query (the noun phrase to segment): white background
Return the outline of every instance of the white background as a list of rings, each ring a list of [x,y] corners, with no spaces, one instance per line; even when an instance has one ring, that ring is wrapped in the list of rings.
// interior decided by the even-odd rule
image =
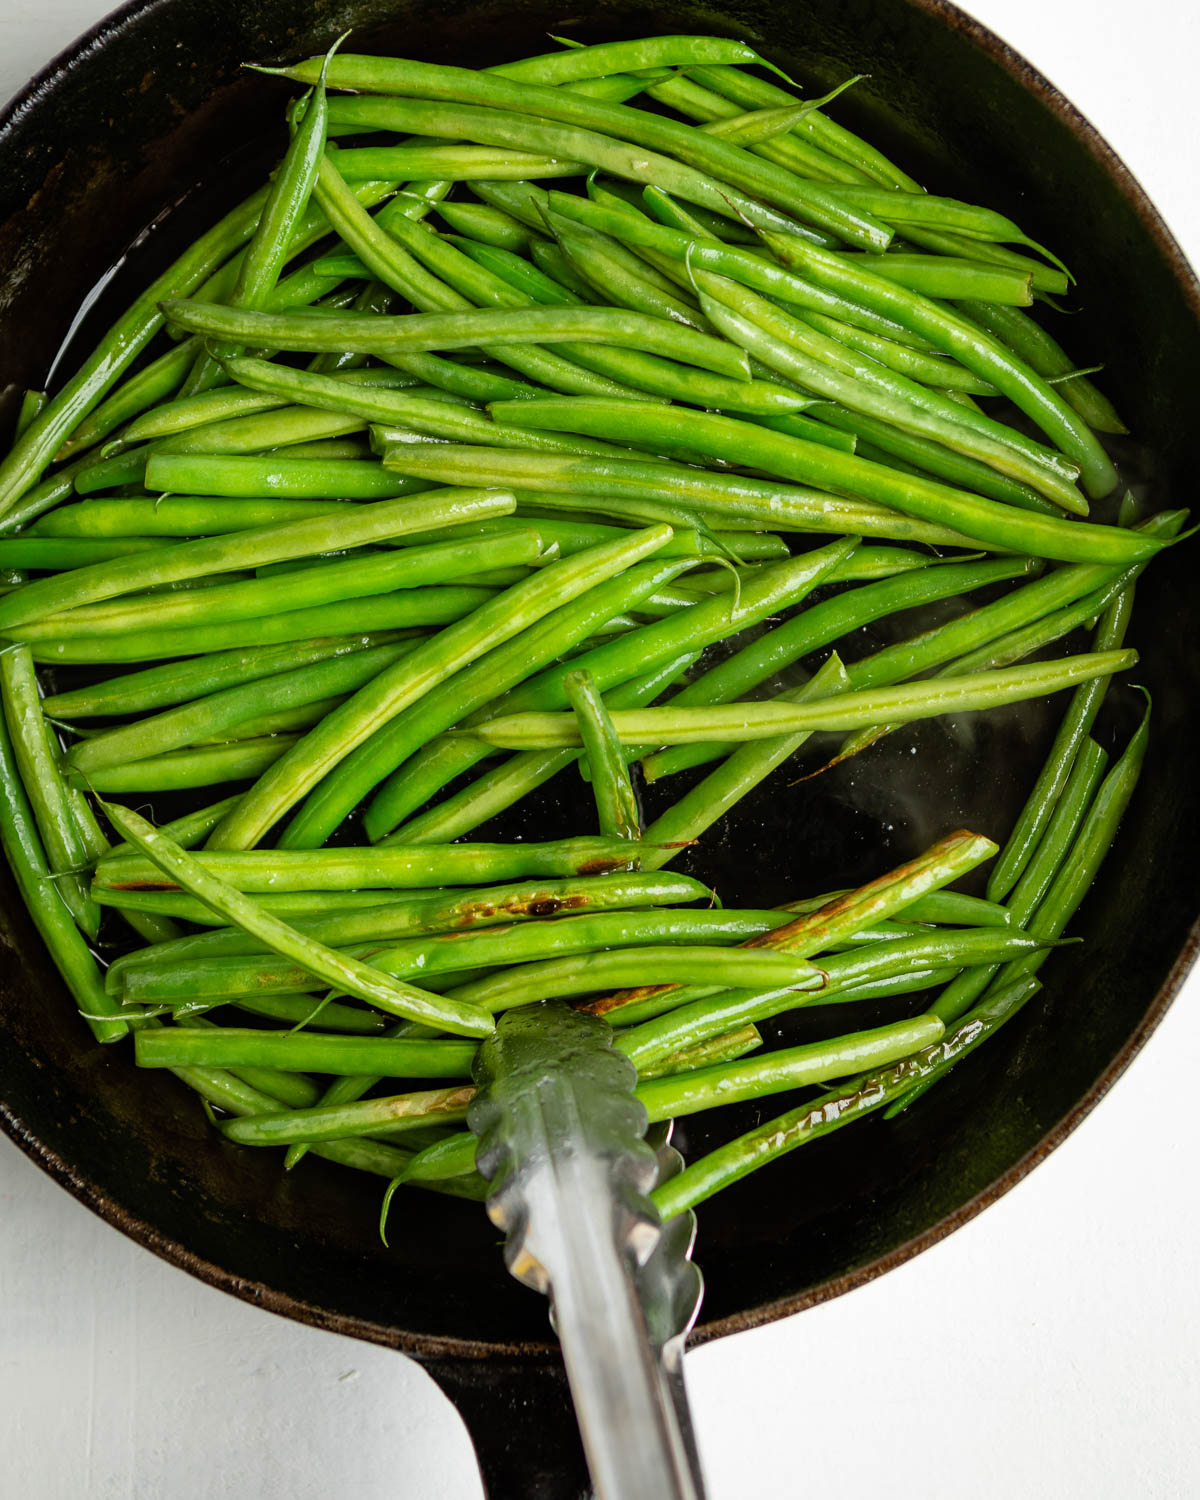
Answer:
[[[1200,1280],[1194,1272],[1200,1224],[1194,1169],[1200,1137],[1193,1097],[1200,1046],[1200,975],[1195,975],[1144,1055],[1082,1130],[1014,1192],[940,1246],[864,1289],[793,1320],[709,1346],[689,1357],[689,1379],[713,1500],[885,1491],[896,1500],[1072,1500],[1140,1500],[1200,1496]],[[353,1493],[355,1500],[476,1500],[481,1492],[462,1422],[416,1365],[384,1351],[291,1324],[191,1281],[96,1220],[0,1139],[0,1497],[101,1500],[316,1500]],[[976,0],[969,8],[1046,72],[1114,144],[1200,265],[1200,192],[1196,185],[1195,65],[1200,57],[1200,9],[1182,0]],[[0,0],[0,99],[103,14],[103,0]]]

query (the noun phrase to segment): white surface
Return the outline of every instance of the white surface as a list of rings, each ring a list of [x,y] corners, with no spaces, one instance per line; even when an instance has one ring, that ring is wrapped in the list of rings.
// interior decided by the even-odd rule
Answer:
[[[874,1284],[802,1317],[705,1348],[689,1358],[689,1378],[714,1500],[882,1489],[897,1499],[1150,1500],[1200,1495],[1200,1450],[1193,1433],[1200,1388],[1200,1282],[1193,1272],[1200,1211],[1189,1191],[1200,1137],[1193,1097],[1200,1042],[1200,975],[1194,976],[1147,1051],[1086,1126],[1012,1194],[942,1245]],[[480,1492],[464,1430],[454,1411],[417,1366],[376,1349],[295,1326],[202,1286],[135,1247],[82,1208],[0,1140],[0,1495],[93,1500],[318,1500],[351,1493],[359,1500],[476,1500]],[[1200,12],[1180,0],[976,0],[971,9],[1039,66],[1112,141],[1200,264],[1200,195],[1195,184],[1194,64],[1200,49]],[[5,97],[101,13],[95,0],[0,0],[0,97]]]

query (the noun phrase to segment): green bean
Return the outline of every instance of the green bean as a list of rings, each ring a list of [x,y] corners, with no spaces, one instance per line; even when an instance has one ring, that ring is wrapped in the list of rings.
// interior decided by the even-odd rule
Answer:
[[[587,179],[588,196],[595,202],[610,203],[615,207],[630,207],[640,213],[647,213],[659,223],[712,243],[759,246],[758,238],[752,230],[737,226],[715,214],[694,204],[685,209],[668,194],[653,185],[638,190],[635,185],[611,179],[601,186],[594,175]],[[668,259],[642,246],[635,257],[676,287],[690,291],[686,269],[675,265]]]
[[[568,955],[591,956],[592,950],[639,947],[649,942],[709,947],[736,943],[788,925],[787,914],[757,911],[677,911],[659,908],[576,915],[561,920],[520,922],[507,926],[411,937],[380,947],[379,942],[355,943],[338,949],[393,977],[437,983],[457,971],[516,965]],[[203,950],[180,953],[178,949],[159,958],[144,952],[121,961],[110,970],[109,989],[123,992],[126,1003],[178,1005],[199,998],[210,1000],[248,994],[297,992],[311,987],[311,978],[304,968],[274,957],[212,955]]]
[[[704,947],[642,947],[527,963],[448,992],[454,996],[494,1012],[552,996],[567,997],[641,980],[654,984],[725,983],[738,988],[755,987],[755,974],[777,974],[779,985],[790,992],[820,988],[820,973],[802,960],[757,949]]]
[[[481,146],[459,145],[406,144],[338,151],[338,167],[350,181],[380,176],[366,159],[366,153],[372,153],[377,164],[387,161],[389,177],[435,178],[446,181],[551,179],[584,176],[590,168],[587,164],[538,153]]]
[[[256,651],[229,651],[192,661],[174,661],[168,666],[158,666],[46,697],[43,709],[58,718],[84,718],[104,714],[134,714],[166,706],[265,676],[386,643],[372,635],[329,640],[314,640],[278,648],[261,648]]]
[[[607,544],[609,551],[576,554],[585,566],[590,555],[598,566],[595,586],[531,622],[528,627],[428,693],[420,704],[378,730],[347,759],[300,811],[281,841],[281,847],[304,847],[323,840],[345,813],[433,738],[587,638],[622,610],[634,606],[687,564],[656,560],[614,571],[609,560],[631,546],[629,536]],[[393,785],[389,780],[369,805],[363,818],[368,837],[374,839],[393,828]]]
[[[491,342],[566,342],[580,340],[640,349],[736,379],[750,379],[745,355],[724,342],[665,320],[608,308],[560,308],[518,307],[456,313],[413,314],[405,317],[367,316],[315,318],[299,315],[254,313],[176,299],[163,305],[171,322],[197,332],[278,348],[315,351],[349,349],[366,353],[400,353],[464,348]]]
[[[63,571],[130,557],[152,551],[167,544],[159,538],[134,535],[117,539],[64,539],[35,536],[0,540],[0,568]]]
[[[122,434],[122,444],[129,445],[170,436],[212,423],[275,409],[285,404],[280,400],[254,392],[223,386],[156,406],[129,424]]]
[[[590,282],[579,276],[557,243],[538,239],[533,242],[531,256],[535,268],[547,278],[564,288],[568,294],[565,299],[556,297],[552,300],[566,305],[576,303],[593,304],[599,300]],[[472,185],[478,192],[484,185],[476,183]],[[544,229],[544,223],[539,220],[539,227]]]
[[[147,463],[145,479],[147,489],[176,493],[238,497],[276,496],[323,499],[366,499],[397,498],[414,492],[414,486],[401,483],[370,459],[327,459],[322,461],[306,458],[271,455],[255,456],[182,455],[155,453]]]
[[[551,751],[511,757],[495,771],[488,773],[453,796],[407,820],[381,842],[388,844],[447,842],[463,836],[518,801],[577,759],[575,751]],[[685,653],[655,670],[614,687],[608,696],[612,708],[638,707],[650,702],[675,678],[680,670],[694,663],[699,653]],[[410,776],[399,789],[406,799],[398,804],[400,818],[430,800],[422,795],[417,776]],[[658,855],[642,855],[643,865],[658,861]]]
[[[335,75],[351,88],[371,80],[363,98],[335,100],[330,109],[331,127],[410,132],[497,145],[516,145],[597,166],[619,177],[658,184],[676,196],[755,227],[769,225],[828,243],[830,234],[866,249],[885,250],[892,236],[887,226],[870,214],[844,209],[838,191],[797,177],[755,153],[656,115],[618,105],[608,105],[550,88],[516,83],[461,69],[438,68],[396,59],[345,59]],[[308,63],[285,74],[303,81]],[[363,157],[362,173],[367,174],[371,158]],[[381,62],[391,77],[381,77]],[[389,97],[370,98],[373,91]]]
[[[1066,293],[1072,279],[1064,265],[1051,266],[995,242],[979,239],[959,231],[947,231],[906,222],[903,229],[904,238],[910,244],[925,250],[932,250],[943,256],[964,258],[1003,268],[1029,278],[1034,292],[1047,292],[1060,295]]]
[[[470,1006],[438,997],[393,980],[354,959],[348,959],[295,930],[205,868],[201,861],[158,833],[151,824],[130,810],[106,803],[104,813],[128,841],[137,845],[163,877],[182,887],[273,950],[302,963],[317,978],[346,993],[353,994],[384,1011],[468,1037],[487,1035],[492,1029],[491,1019]]]
[[[487,71],[494,76],[545,85],[560,85],[616,73],[629,73],[664,67],[683,67],[707,63],[758,65],[787,77],[745,43],[718,37],[683,35],[671,35],[582,46],[495,66]]]
[[[107,490],[118,489],[140,492],[145,471],[146,462],[152,450],[149,444],[117,452],[106,458],[86,457],[82,460],[74,484],[75,494],[84,497]]]
[[[807,733],[742,744],[719,766],[653,822],[654,842],[670,845],[694,840],[721,818],[743,797],[776,768],[792,756],[809,737]],[[829,659],[807,684],[786,694],[787,701],[800,702],[848,690],[850,685],[841,662],[835,653]],[[645,863],[649,868],[665,863],[675,851],[665,848],[659,853],[650,855]]]
[[[237,799],[235,795],[184,815],[160,826],[160,832],[184,849],[190,849],[198,845]],[[136,854],[134,847],[124,843],[113,846],[106,851],[105,857]]]
[[[814,110],[798,118],[792,129],[798,133],[752,147],[759,154],[803,176],[833,183],[872,181],[918,191],[917,185],[873,148]],[[797,100],[785,90],[731,68],[690,69],[686,76],[679,75],[649,90],[651,96],[701,121],[736,118],[743,110],[796,107]]]
[[[502,249],[519,255],[528,251],[531,237],[527,229],[503,210],[480,203],[463,200],[445,202],[439,206],[438,212],[451,230],[487,246]]]
[[[57,748],[53,745],[40,700],[33,662],[27,647],[16,645],[0,651],[0,686],[3,698],[3,709],[16,768],[31,804],[39,838],[63,901],[86,936],[95,939],[99,926],[100,910],[88,895],[86,876],[81,873],[90,862],[68,800],[67,790],[58,766]]]
[[[441,400],[430,400],[400,392],[349,387],[343,382],[259,360],[242,358],[225,362],[230,376],[241,384],[259,390],[274,391],[312,406],[350,413],[373,422],[397,424],[410,430],[458,442],[505,443],[505,433],[481,413]],[[609,445],[537,434],[534,441],[522,441],[519,446],[545,451],[620,457],[628,450]]]
[[[212,837],[213,847],[248,847],[350,755],[398,715],[494,647],[499,646],[595,584],[650,555],[671,538],[670,528],[658,527],[634,534],[627,540],[550,565],[525,582],[508,589],[383,673],[309,733],[279,766],[247,794],[241,806]],[[284,841],[312,837],[320,842],[357,802],[363,788],[354,784],[357,772],[349,771],[335,780],[329,794],[307,804],[293,832],[290,827]]]
[[[311,702],[265,714],[258,714],[226,729],[199,736],[191,742],[194,747],[226,744],[278,734],[289,734],[310,729],[330,712],[340,707],[351,694],[347,691],[324,696]]]
[[[938,1076],[988,1038],[1040,988],[1035,980],[1011,986],[969,1014],[937,1040],[889,1067],[853,1081],[844,1089],[803,1104],[703,1156],[653,1191],[654,1202],[665,1220],[691,1208],[764,1164],[883,1106],[910,1090],[915,1082]]]
[[[200,749],[173,751],[146,759],[131,760],[118,765],[103,767],[87,775],[72,773],[71,781],[96,792],[135,792],[176,791],[255,779],[281,756],[295,740],[295,736],[279,735],[253,741],[242,741]]]
[[[139,1067],[268,1067],[290,1072],[312,1072],[354,1075],[370,1069],[383,1077],[468,1079],[476,1049],[474,1042],[393,1039],[371,1036],[324,1036],[311,1033],[233,1028],[192,1029],[174,1027],[140,1033],[135,1039],[135,1059]]]
[[[624,744],[705,742],[713,733],[735,741],[762,739],[805,730],[856,729],[894,720],[908,721],[947,713],[972,712],[1061,690],[1087,680],[1125,670],[1137,662],[1137,652],[1117,651],[1067,657],[1056,661],[937,680],[933,683],[884,687],[841,695],[835,702],[804,707],[778,702],[756,702],[702,709],[650,709],[614,715],[614,728]],[[526,713],[501,716],[472,727],[469,734],[500,748],[524,749],[564,747],[580,743],[573,715]]]
[[[598,521],[585,521],[551,515],[527,519],[516,515],[499,520],[455,527],[451,532],[413,533],[402,540],[405,546],[417,546],[446,539],[497,536],[511,530],[535,529],[540,536],[544,552],[557,548],[561,556],[569,556],[587,547],[618,539],[628,533],[625,527]],[[726,557],[735,549],[743,561],[779,560],[791,554],[784,539],[769,533],[737,532],[719,533],[693,528],[678,529],[656,556],[663,558],[684,557],[695,559]],[[927,554],[904,553],[902,549],[885,549],[901,558],[923,556],[926,563],[932,560]],[[884,549],[866,549],[878,560]]]
[[[988,894],[990,899],[1001,900],[1011,891],[1038,845],[1060,799],[1082,744],[1086,741],[1105,695],[1097,686],[1089,685],[1074,694],[1057,732],[1044,766],[989,879]],[[1096,649],[1117,649],[1123,644],[1133,605],[1133,590],[1129,587],[1109,605],[1096,630],[1094,644]]]
[[[502,880],[609,873],[622,870],[631,855],[641,852],[627,842],[595,838],[580,838],[542,843],[441,845],[382,849],[342,848],[313,851],[207,851],[199,856],[201,864],[221,880],[247,892],[350,891],[362,887],[416,889]],[[92,881],[96,888],[120,891],[145,886],[155,890],[171,890],[178,882],[164,881],[146,859],[116,858],[104,861]]]
[[[908,472],[923,471],[962,489],[1027,509],[1054,513],[1054,507],[1032,487],[1001,473],[977,459],[951,449],[938,442],[859,412],[851,412],[830,402],[814,409],[816,419],[856,438],[856,451],[860,457]]]
[[[623,257],[613,252],[623,249],[612,237],[547,211],[547,222],[564,254],[580,275],[590,281],[605,301],[657,316],[670,318],[703,332],[712,332],[709,323],[696,308],[678,297],[673,288],[666,291],[649,278],[653,268],[641,261],[635,271]]]
[[[89,863],[96,861],[110,852],[110,845],[86,797],[76,787],[66,787],[66,800]],[[180,937],[182,930],[169,916],[144,912],[117,906],[117,912],[129,927],[148,944],[172,941]]]
[[[957,389],[971,394],[991,396],[997,394],[996,389],[990,382],[967,370],[956,361],[935,353],[928,353],[921,349],[878,334],[815,310],[808,310],[803,317],[815,329],[913,379],[940,389]]]
[[[1127,429],[1109,400],[1083,375],[1070,375],[1077,366],[1051,336],[1026,313],[967,300],[959,311],[1008,347],[1043,378],[1055,381],[1058,392],[1092,428],[1100,432],[1123,434]]]
[[[223,1070],[195,1068],[176,1068],[171,1070],[180,1080],[206,1100],[232,1115],[259,1115],[273,1110],[280,1103],[289,1103],[298,1108],[297,1097],[314,1100],[319,1096],[315,1086],[307,1087],[307,1080],[289,1075],[276,1075],[299,1087],[299,1093],[288,1090],[286,1097],[277,1082],[272,1093],[248,1084],[244,1078]],[[314,1145],[312,1149],[319,1156],[387,1178],[392,1178],[406,1169],[413,1153],[377,1141],[363,1140],[334,1140]],[[472,1180],[465,1174],[458,1181],[465,1184]],[[427,1181],[420,1186],[431,1186]]]
[[[186,747],[280,708],[298,706],[357,689],[412,650],[415,643],[405,642],[343,656],[238,686],[111,730],[71,746],[65,761],[66,768],[90,777],[96,770]]]
[[[528,920],[614,909],[666,906],[713,898],[707,886],[688,877],[633,873],[535,882],[389,899],[360,907],[293,917],[296,928],[334,947],[367,942],[394,941],[421,934],[445,931],[457,934]],[[146,948],[117,961],[111,968],[194,957],[231,956],[261,952],[261,945],[235,929],[192,935],[154,949]]]
[[[344,520],[322,516],[280,527],[260,528],[221,538],[188,541],[156,549],[152,562],[145,557],[92,565],[63,576],[34,581],[0,601],[0,631],[69,608],[178,579],[199,577],[318,553],[332,546],[356,547],[418,529],[425,529],[511,512],[515,502],[501,490],[487,493],[440,491],[434,499],[413,498],[360,508]]]
[[[598,301],[598,298],[581,298],[520,255],[507,250],[451,236],[450,241],[459,251],[527,297],[531,303],[549,306],[576,305],[582,301]]]
[[[244,1145],[278,1145],[296,1142],[335,1142],[340,1145],[356,1133],[387,1136],[436,1123],[456,1123],[465,1120],[467,1104],[474,1093],[474,1086],[464,1085],[339,1105],[324,1105],[256,1115],[223,1123],[220,1128],[227,1138]]]
[[[121,1007],[106,994],[97,964],[77,926],[47,863],[4,720],[0,715],[0,841],[25,907],[53,962],[97,1041],[104,1043],[118,1040],[128,1032],[128,1022],[120,1016]]]
[[[1026,926],[1039,908],[1053,880],[1069,853],[1076,834],[1092,801],[1108,761],[1108,755],[1093,741],[1089,739],[1082,745],[1057,807],[1033,856],[1011,894],[1007,904],[1017,925]]]
[[[29,538],[156,537],[183,537],[217,535],[269,525],[278,525],[319,515],[341,515],[346,511],[333,508],[345,502],[161,497],[154,499],[92,499],[80,504],[63,507],[35,522],[28,532]]]
[[[368,312],[373,315],[396,311],[399,295],[393,287],[372,277],[362,285],[353,301],[347,305],[351,312]],[[316,375],[338,375],[348,371],[361,371],[369,368],[366,354],[354,354],[344,350],[337,354],[314,354],[307,367]],[[428,199],[420,198],[420,211],[424,211]],[[404,377],[404,371],[392,372]]]
[[[577,80],[560,86],[609,103],[624,103],[646,89],[654,79],[669,74],[669,69],[640,70],[636,76],[617,74],[594,78]]]
[[[495,420],[544,429],[575,431],[604,438],[620,428],[626,440],[670,450],[682,447],[714,457],[749,464],[785,479],[843,489],[927,521],[952,527],[986,544],[1060,560],[1128,564],[1153,555],[1163,544],[1116,528],[1025,512],[923,479],[907,477],[859,458],[783,436],[732,418],[678,408],[639,406],[634,412],[617,403],[567,398],[552,398],[536,402],[492,403],[490,409]]]
[[[986,416],[972,414],[939,392],[881,367],[755,293],[727,279],[701,270],[694,272],[703,311],[715,327],[772,367],[810,390],[857,411],[935,440],[1031,487],[1064,508],[1081,514],[1088,509],[1072,483],[1077,471],[1050,450]]]
[[[72,459],[83,453],[142,412],[173,397],[193,364],[200,345],[200,340],[188,339],[177,344],[118,386],[110,396],[79,422],[55,456],[59,460]]]
[[[365,597],[455,581],[491,563],[499,567],[536,561],[541,554],[538,533],[531,528],[484,539],[444,542],[346,559],[177,594],[86,606],[57,614],[24,629],[33,640],[93,632],[116,634],[151,626],[175,627],[250,619],[273,612],[308,608],[350,598]]]
[[[492,369],[459,363],[430,354],[412,355],[389,354],[383,357],[389,365],[402,372],[408,372],[425,384],[467,400],[484,402],[494,399],[501,399],[500,392],[507,393],[504,399],[536,399],[546,392],[541,387],[515,380]]]
[[[683,1049],[652,1064],[639,1076],[644,1080],[676,1074],[735,1060],[762,1046],[763,1038],[756,1027],[748,1026],[734,1030],[721,1037],[714,1038],[694,1048]]]
[[[925,1016],[816,1043],[774,1051],[762,1057],[640,1083],[636,1092],[652,1121],[688,1115],[720,1105],[735,1103],[828,1080],[895,1061],[939,1039],[944,1029],[936,1018]]]
[[[373,1036],[386,1035],[390,1025],[387,1018],[377,1012],[324,999],[319,1001],[312,995],[241,996],[231,1003],[239,1011],[296,1026],[308,1026],[321,1031]]]
[[[922,895],[902,909],[909,922],[956,926],[1012,926],[1012,914],[1001,904],[959,892],[942,889]],[[815,911],[832,901],[851,894],[849,888],[781,904],[779,909],[799,913]]]
[[[564,689],[578,723],[596,803],[600,833],[610,836],[640,840],[641,817],[637,799],[630,781],[625,756],[613,732],[608,711],[591,675],[585,671],[571,671],[564,676]]]
[[[48,397],[47,392],[29,389],[25,391],[19,407],[14,427],[14,440],[18,439],[41,412],[47,403]]]
[[[704,124],[700,128],[713,135],[747,146],[765,143],[780,135],[789,134],[800,121],[814,110],[831,102],[842,93],[863,79],[867,75],[854,75],[819,98],[790,106],[754,110]]]
[[[948,526],[919,520],[894,510],[797,486],[693,468],[683,463],[634,459],[601,461],[549,455],[515,454],[508,449],[413,443],[389,451],[385,463],[391,470],[438,482],[464,475],[478,476],[480,483],[509,482],[522,493],[522,504],[550,504],[547,494],[583,505],[587,509],[626,515],[618,506],[661,502],[692,511],[691,526],[701,517],[713,528],[730,527],[742,519],[772,530],[850,534],[951,546],[975,547],[973,538]],[[1080,530],[1078,524],[1071,525],[1072,536]]]
[[[79,459],[56,471],[55,475],[28,490],[21,499],[0,517],[0,535],[11,536],[21,532],[32,522],[73,494],[75,474],[80,471],[85,460]]]
[[[109,637],[80,636],[32,643],[35,659],[52,663],[131,662],[210,653],[226,654],[236,648],[267,647],[280,642],[304,642],[319,636],[347,635],[357,630],[384,639],[394,639],[396,631],[457,621],[493,597],[494,590],[448,586],[410,590],[281,613],[270,617],[214,625],[184,626],[174,630],[147,629]]]
[[[1079,465],[1087,493],[1095,498],[1108,494],[1118,481],[1110,459],[1089,428],[1045,380],[998,341],[939,304],[862,269],[850,266],[815,246],[788,242],[767,232],[767,243],[786,265],[799,266],[819,284],[841,291],[915,329],[937,346],[992,383],[1047,434],[1071,460]]]
[[[314,447],[319,440],[325,443],[354,436],[365,424],[350,417],[294,406],[289,406],[216,421],[121,452],[81,472],[75,487],[81,494],[120,483],[126,474],[144,474],[145,463],[157,454],[219,455],[223,456],[263,454],[269,449],[272,456],[279,456],[288,448],[301,444]]]
[[[1031,566],[1026,560],[998,560],[980,563],[950,563],[942,567],[892,579],[825,600],[771,630],[690,683],[669,701],[680,707],[731,701],[748,693],[811,652],[891,614],[968,593],[988,585],[1029,574]],[[647,757],[642,767],[650,781],[714,758],[707,748],[680,746]]]
[[[267,909],[280,916],[307,919],[315,915],[363,909],[396,900],[394,891],[349,891],[290,893],[258,893],[257,900]],[[116,896],[112,892],[94,887],[94,895],[100,904],[127,904],[133,909],[172,916],[204,926],[217,927],[222,925],[221,919],[196,899],[180,892],[140,890],[128,891]],[[237,800],[235,796],[225,800],[230,805]]]
[[[1033,272],[1015,267],[993,265],[983,260],[949,255],[896,254],[870,257],[870,271],[890,281],[931,298],[959,300],[968,298],[1006,306],[1027,307],[1033,303]],[[1045,275],[1057,292],[1067,290],[1066,278],[1062,273],[1046,271]],[[866,266],[866,257],[852,254],[845,257],[851,265]]]
[[[327,121],[326,78],[331,49],[310,95],[293,114],[294,130],[281,162],[273,176],[254,233],[241,258],[236,281],[228,300],[233,307],[263,307],[291,253],[290,244],[308,205],[315,183],[318,166],[324,152]],[[220,374],[218,360],[233,351],[228,347],[204,350],[184,383],[183,395],[195,395],[213,385]]]
[[[850,669],[850,677],[856,689],[887,685],[951,658],[962,657],[963,651],[981,645],[994,649],[993,643],[1013,629],[1043,618],[1064,605],[1093,596],[1093,589],[1110,588],[1124,579],[1122,574],[1092,564],[1056,569],[1001,598],[906,641],[897,642],[858,661]]]

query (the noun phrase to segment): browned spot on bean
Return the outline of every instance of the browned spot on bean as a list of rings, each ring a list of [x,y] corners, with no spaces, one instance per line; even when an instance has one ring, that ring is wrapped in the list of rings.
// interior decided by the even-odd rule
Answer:
[[[550,916],[560,910],[564,903],[559,898],[553,897],[532,900],[526,904],[526,909],[531,916],[540,917]]]
[[[460,926],[468,926],[477,922],[486,920],[496,915],[497,907],[491,902],[479,902],[460,909],[457,920]]]

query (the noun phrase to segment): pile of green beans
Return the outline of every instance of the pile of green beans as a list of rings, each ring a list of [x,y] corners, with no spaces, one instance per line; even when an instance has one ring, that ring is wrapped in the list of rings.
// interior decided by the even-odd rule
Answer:
[[[782,1154],[870,1113],[903,1110],[1028,1003],[1115,837],[1143,765],[1150,718],[1122,740],[1104,695],[1138,658],[1129,641],[1135,583],[1185,528],[1185,513],[1138,514],[1103,442],[1127,430],[1110,402],[1027,308],[1070,282],[1060,260],[995,211],[930,192],[827,112],[854,78],[812,101],[747,44],[715,37],[663,36],[562,49],[482,71],[338,52],[271,71],[304,85],[277,170],[145,289],[60,390],[27,392],[0,476],[0,842],[40,935],[98,1042],[132,1041],[138,1066],[171,1070],[243,1147],[285,1146],[287,1170],[312,1153],[396,1183],[479,1198],[467,1114],[477,1047],[503,1009],[564,997],[611,1023],[652,1121],[799,1090],[786,1113],[692,1162],[655,1194],[663,1215],[681,1212]],[[707,874],[710,847],[754,837],[738,806],[772,775],[775,798],[828,761],[821,732],[850,733],[842,759],[921,719],[1044,701],[1070,689],[1059,731],[1015,828],[951,831],[861,887],[728,909]],[[983,896],[951,889],[997,855]]]

